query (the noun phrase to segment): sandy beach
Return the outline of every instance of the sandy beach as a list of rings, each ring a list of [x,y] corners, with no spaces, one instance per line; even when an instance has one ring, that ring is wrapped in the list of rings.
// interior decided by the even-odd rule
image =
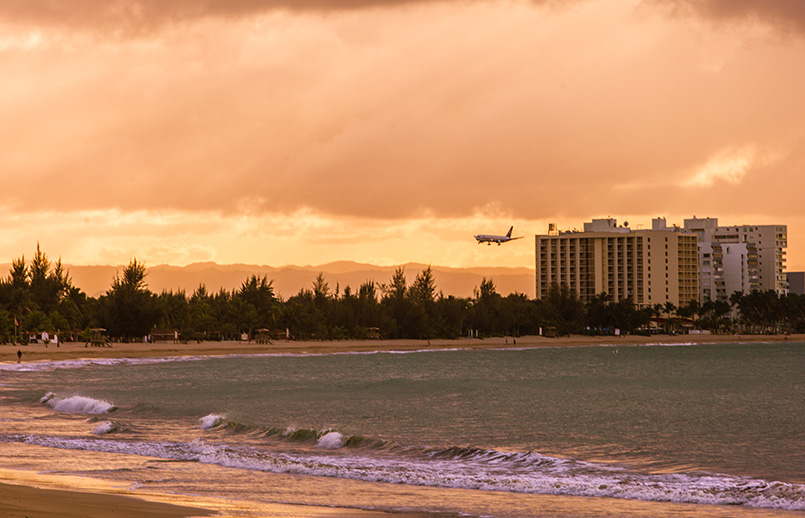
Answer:
[[[83,342],[62,344],[0,345],[0,363],[18,363],[17,350],[22,353],[21,362],[30,362],[101,358],[143,358],[154,357],[272,354],[321,354],[341,352],[408,351],[420,350],[564,347],[597,345],[626,346],[632,345],[749,342],[805,341],[805,335],[685,335],[673,336],[653,336],[591,337],[579,336],[552,338],[533,336],[478,339],[437,340],[311,341],[276,341],[270,344],[258,344],[254,342],[150,343],[116,343],[109,347],[87,347]],[[150,516],[186,517],[193,516],[242,516],[241,512],[228,512],[224,506],[197,499],[133,493],[121,488],[105,487],[102,482],[66,480],[66,478],[32,473],[0,470],[0,515],[12,518],[117,516],[121,517]],[[302,517],[355,516],[375,518],[388,514],[321,507],[277,505],[260,509],[259,514],[244,514],[248,516],[295,516]]]
[[[272,518],[389,518],[393,516],[401,518],[436,518],[437,515],[416,513],[393,514],[348,508],[241,501],[236,501],[177,494],[153,493],[141,490],[133,491],[125,485],[95,478],[59,475],[46,472],[25,471],[0,468],[0,515],[4,518],[139,518],[143,517],[174,518],[184,518],[214,516],[222,518],[249,517]],[[37,445],[26,447],[36,449]]]
[[[0,483],[0,514],[7,518],[73,517],[94,518],[104,518],[110,516],[125,518],[134,518],[142,516],[158,516],[168,518],[178,518],[213,515],[215,511],[149,501],[134,497],[106,494],[48,489],[44,489],[22,485]]]

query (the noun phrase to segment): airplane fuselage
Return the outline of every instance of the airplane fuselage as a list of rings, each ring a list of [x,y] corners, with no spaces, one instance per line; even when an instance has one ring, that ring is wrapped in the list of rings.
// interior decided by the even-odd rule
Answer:
[[[486,242],[489,246],[493,243],[497,243],[499,245],[503,243],[511,240],[511,238],[505,236],[491,235],[485,235],[481,234],[483,235],[479,235],[473,236],[479,244]]]
[[[487,245],[491,245],[493,243],[500,245],[503,243],[522,238],[522,236],[518,237],[511,237],[513,227],[511,227],[508,232],[506,236],[497,235],[493,235],[481,234],[472,236],[477,240],[478,244],[487,243]]]

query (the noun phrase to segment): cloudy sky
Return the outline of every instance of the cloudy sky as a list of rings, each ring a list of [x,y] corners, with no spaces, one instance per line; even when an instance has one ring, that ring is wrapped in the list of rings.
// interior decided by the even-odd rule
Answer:
[[[37,240],[48,255],[70,264],[126,264],[133,256],[149,265],[206,262],[281,265],[351,260],[387,265],[411,261],[449,266],[533,266],[533,235],[546,232],[549,221],[567,229],[609,215],[636,227],[659,215],[681,225],[684,217],[718,217],[722,224],[788,224],[788,267],[805,270],[805,2],[798,0],[116,0],[69,2],[0,0],[0,262],[35,252]],[[511,224],[525,239],[500,247],[476,246],[473,233],[504,233]]]

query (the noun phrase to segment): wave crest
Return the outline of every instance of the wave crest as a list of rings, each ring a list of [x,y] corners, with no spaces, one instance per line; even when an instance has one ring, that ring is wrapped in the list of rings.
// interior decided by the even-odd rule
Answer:
[[[201,429],[206,430],[216,428],[221,426],[225,421],[225,416],[217,414],[209,414],[199,419]]]
[[[117,410],[117,407],[107,401],[81,396],[73,396],[65,398],[61,398],[57,396],[52,392],[48,392],[39,402],[47,405],[59,412],[74,413],[99,414],[109,413]]]
[[[317,444],[320,448],[327,449],[341,449],[344,445],[343,435],[339,432],[335,431],[328,431],[319,437]]]
[[[114,422],[110,421],[102,421],[97,424],[92,433],[96,435],[102,435],[120,432],[124,430],[122,426]]]

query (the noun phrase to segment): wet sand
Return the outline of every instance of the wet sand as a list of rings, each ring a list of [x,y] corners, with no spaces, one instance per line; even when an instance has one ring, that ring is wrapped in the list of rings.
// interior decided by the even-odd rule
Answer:
[[[0,363],[17,363],[17,350],[22,352],[22,362],[102,358],[152,358],[182,356],[206,356],[240,354],[322,354],[340,352],[354,352],[553,347],[565,347],[599,345],[624,346],[628,345],[751,342],[805,341],[805,335],[658,335],[654,336],[589,337],[581,336],[550,338],[536,336],[446,340],[301,341],[275,341],[270,344],[234,341],[227,342],[151,343],[115,343],[110,347],[88,347],[82,342],[56,344],[0,345]],[[53,481],[56,477],[0,469],[0,516],[15,518],[63,517],[67,518],[116,516],[126,518],[145,516],[175,517],[208,516],[320,517],[349,516],[375,518],[392,515],[381,513],[342,509],[282,505],[264,506],[254,515],[254,508],[242,515],[244,508],[230,514],[224,507],[203,500],[164,495],[145,495],[102,486],[103,482],[86,480],[74,480],[72,485]],[[417,515],[396,515],[410,518]]]
[[[158,494],[139,491],[134,492],[112,482],[84,477],[56,475],[0,468],[0,515],[4,518],[130,518],[148,517],[173,518],[207,517],[232,518],[256,517],[265,518],[392,518],[433,518],[438,515],[424,515],[420,513],[388,513],[351,509],[289,504],[271,504],[242,501],[231,501],[174,494]]]
[[[106,518],[110,517],[125,518],[155,517],[164,518],[185,518],[211,516],[225,518],[229,517],[258,516],[264,518],[332,518],[336,517],[375,518],[389,518],[393,516],[401,518],[424,518],[415,514],[391,514],[356,510],[279,504],[261,504],[252,508],[246,503],[224,506],[212,502],[205,508],[207,502],[186,497],[167,498],[181,501],[181,505],[145,499],[142,494],[124,495],[122,490],[103,492],[40,488],[35,486],[0,482],[0,516],[7,518]],[[167,496],[163,495],[155,498],[165,500]]]
[[[134,518],[144,516],[158,516],[168,518],[178,518],[213,515],[214,511],[152,502],[126,496],[46,489],[41,489],[33,487],[0,483],[0,515],[7,518],[39,518],[43,517],[88,518],[105,518],[111,516],[123,518]]]

